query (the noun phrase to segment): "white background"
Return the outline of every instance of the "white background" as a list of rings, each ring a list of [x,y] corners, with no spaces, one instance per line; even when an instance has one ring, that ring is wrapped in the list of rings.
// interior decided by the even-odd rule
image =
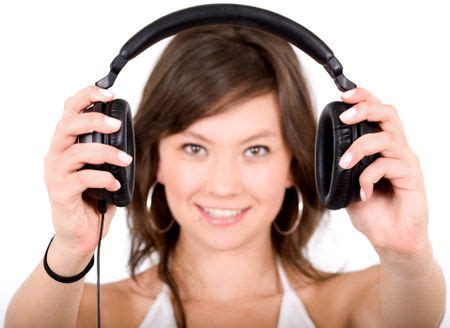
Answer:
[[[56,124],[61,116],[65,99],[106,75],[111,61],[125,42],[136,32],[159,17],[184,8],[218,1],[79,1],[75,2],[25,1],[10,2],[0,10],[1,52],[0,91],[2,96],[1,143],[1,182],[0,247],[1,251],[0,316],[2,322],[9,301],[15,291],[40,261],[54,231],[43,173],[43,162]],[[232,2],[260,7],[276,12],[298,22],[319,36],[333,51],[342,64],[348,78],[370,91],[385,103],[395,105],[402,120],[410,146],[419,157],[425,180],[430,213],[429,232],[436,258],[445,272],[447,283],[450,277],[448,193],[449,177],[448,163],[449,119],[448,95],[450,22],[443,1],[400,2],[388,1],[257,1]],[[379,261],[368,239],[353,227],[345,210],[333,211],[312,240],[310,256],[319,267],[332,270],[343,268],[347,271],[362,269]],[[124,279],[127,275],[126,267],[129,245],[124,210],[119,208],[101,248],[101,283]],[[127,99],[134,113],[144,85],[158,56],[171,38],[161,41],[128,63],[112,88],[118,98]],[[324,69],[295,47],[314,91],[315,108],[320,112],[328,102],[339,100],[340,93]],[[87,281],[95,284],[97,272],[94,268],[87,276]],[[448,312],[441,327],[450,327]]]

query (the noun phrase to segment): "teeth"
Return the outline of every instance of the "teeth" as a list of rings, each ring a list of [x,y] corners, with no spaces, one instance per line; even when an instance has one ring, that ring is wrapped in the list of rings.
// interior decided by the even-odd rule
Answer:
[[[230,217],[235,216],[241,213],[243,211],[241,210],[224,210],[208,208],[204,208],[204,211],[210,215],[216,217]]]

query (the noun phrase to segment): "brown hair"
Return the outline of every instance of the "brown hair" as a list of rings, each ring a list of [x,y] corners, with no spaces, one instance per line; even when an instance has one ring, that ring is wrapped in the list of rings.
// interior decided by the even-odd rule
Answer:
[[[316,229],[326,209],[320,203],[316,190],[314,176],[314,156],[316,119],[307,85],[295,53],[290,43],[278,37],[254,28],[230,25],[195,27],[180,33],[173,38],[160,57],[144,88],[143,95],[134,119],[136,150],[135,160],[136,172],[134,195],[127,217],[132,239],[128,265],[134,282],[137,267],[155,252],[159,255],[158,277],[170,287],[175,303],[175,312],[178,326],[186,327],[186,319],[177,284],[168,268],[168,262],[177,242],[180,227],[176,221],[167,233],[161,234],[152,229],[149,216],[161,230],[174,220],[168,206],[163,185],[157,183],[153,192],[151,212],[147,210],[146,203],[149,190],[155,181],[159,159],[158,146],[161,138],[182,131],[198,119],[223,112],[235,104],[272,91],[276,92],[280,110],[282,137],[289,147],[293,156],[290,167],[293,178],[303,196],[303,211],[300,224],[295,232],[288,236],[279,235],[272,227],[271,238],[276,253],[308,277],[318,281],[326,280],[337,274],[319,271],[305,257],[302,252]],[[275,219],[280,229],[287,230],[296,221],[298,200],[296,191],[294,187],[286,189],[282,207]]]

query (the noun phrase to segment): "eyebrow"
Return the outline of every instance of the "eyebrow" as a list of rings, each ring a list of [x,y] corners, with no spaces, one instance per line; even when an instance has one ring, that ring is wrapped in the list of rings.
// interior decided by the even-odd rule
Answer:
[[[262,130],[257,133],[249,137],[248,137],[241,141],[241,144],[244,144],[252,140],[261,138],[266,137],[275,137],[278,135],[274,132],[269,130]],[[212,141],[200,134],[194,132],[192,131],[186,130],[182,132],[181,133],[181,134],[193,136],[194,137],[204,141],[208,143],[212,143]]]

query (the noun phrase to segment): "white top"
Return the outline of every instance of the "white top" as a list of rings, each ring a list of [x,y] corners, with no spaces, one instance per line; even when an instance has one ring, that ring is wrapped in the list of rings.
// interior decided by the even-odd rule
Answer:
[[[297,327],[314,328],[315,326],[308,314],[301,300],[294,289],[290,285],[283,267],[279,258],[277,256],[277,267],[283,289],[283,295],[280,308],[280,312],[278,320],[277,328],[286,328]],[[151,327],[166,328],[177,328],[173,309],[170,300],[170,290],[167,284],[164,284],[162,290],[155,300],[146,316],[138,328],[147,328]]]

